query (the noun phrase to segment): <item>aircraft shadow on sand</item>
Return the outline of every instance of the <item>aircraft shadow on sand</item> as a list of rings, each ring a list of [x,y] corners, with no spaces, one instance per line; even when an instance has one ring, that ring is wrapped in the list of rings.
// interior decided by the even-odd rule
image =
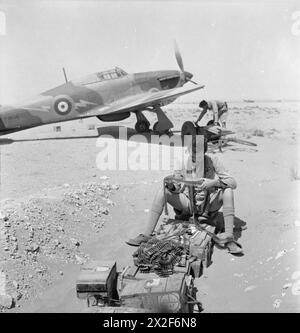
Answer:
[[[129,140],[140,143],[155,143],[155,141],[152,141],[152,136],[156,134],[152,131],[143,133],[138,133],[135,129],[123,126],[108,126],[104,127],[100,127],[96,129],[98,133],[96,135],[82,136],[63,136],[40,138],[24,139],[20,139],[0,138],[0,145],[6,145],[19,142],[30,142],[41,141],[64,140],[94,139],[99,138],[102,136],[109,136],[115,139],[122,140]],[[181,146],[181,136],[177,134],[172,134],[172,142],[174,146]],[[159,144],[164,145],[168,145],[171,140],[163,140],[162,137],[164,136],[160,136]],[[126,131],[122,131],[122,135],[120,137],[120,128],[126,129]],[[166,139],[169,136],[165,135]]]
[[[176,134],[168,135],[167,134],[163,135],[159,135],[152,131],[147,132],[143,133],[139,133],[135,130],[127,127],[122,127],[126,129],[126,135],[125,139],[128,140],[140,143],[149,143],[147,144],[154,143],[158,143],[162,145],[169,145],[170,141],[173,146],[179,147],[182,145],[181,135]],[[107,127],[103,127],[97,128],[99,137],[103,135],[109,135],[118,140],[123,140],[125,136],[120,136],[119,126],[109,126]],[[163,140],[164,137],[167,140]],[[156,138],[153,140],[154,136]]]
[[[68,140],[91,139],[96,139],[102,136],[110,136],[115,139],[120,140],[124,140],[124,134],[126,134],[125,138],[127,141],[130,140],[134,142],[141,143],[158,143],[161,145],[169,145],[169,141],[175,147],[182,147],[181,135],[175,133],[181,133],[181,131],[173,131],[173,133],[169,138],[173,140],[163,140],[162,137],[168,138],[168,135],[160,136],[159,142],[152,140],[154,135],[159,136],[155,132],[151,131],[143,133],[138,133],[135,129],[124,126],[106,126],[96,128],[98,133],[95,135],[71,136],[61,136],[41,138],[23,139],[0,138],[0,146],[20,142],[50,141],[57,140]],[[249,146],[237,147],[235,143],[226,142],[222,144],[222,151],[225,152],[228,150],[235,151],[240,151],[257,152],[258,150]],[[218,144],[209,144],[209,149],[208,151],[213,153],[218,151]],[[122,136],[120,138],[120,127],[127,130],[122,132]]]

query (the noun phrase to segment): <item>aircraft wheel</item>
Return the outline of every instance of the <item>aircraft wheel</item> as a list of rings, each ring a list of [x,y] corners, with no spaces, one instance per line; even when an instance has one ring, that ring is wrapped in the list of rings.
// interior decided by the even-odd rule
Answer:
[[[153,126],[153,130],[154,132],[158,132],[157,128],[159,123],[157,122],[155,122]]]
[[[135,125],[135,130],[139,133],[141,133],[149,131],[149,123],[145,121],[138,121]]]
[[[169,130],[159,131],[157,128],[159,124],[158,120],[157,122],[154,123],[153,128],[153,132],[154,132],[160,135],[166,134],[168,135],[172,135],[172,132]]]

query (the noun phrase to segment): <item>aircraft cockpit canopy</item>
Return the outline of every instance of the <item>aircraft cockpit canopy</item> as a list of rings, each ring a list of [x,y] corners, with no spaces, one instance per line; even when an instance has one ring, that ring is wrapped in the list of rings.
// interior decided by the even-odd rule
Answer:
[[[94,73],[86,76],[77,80],[73,80],[74,84],[87,85],[92,84],[104,81],[120,78],[125,76],[129,74],[122,69],[118,67],[113,68],[115,69]]]

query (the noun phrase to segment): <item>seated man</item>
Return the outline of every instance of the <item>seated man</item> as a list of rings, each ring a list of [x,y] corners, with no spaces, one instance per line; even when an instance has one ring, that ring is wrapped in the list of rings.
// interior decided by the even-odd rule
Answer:
[[[228,113],[228,107],[226,102],[220,101],[215,100],[209,101],[202,100],[199,104],[199,106],[202,110],[195,124],[197,125],[198,123],[203,117],[207,112],[208,110],[213,112],[212,113],[213,118],[210,122],[216,125],[219,123],[224,127],[226,127],[226,121]]]
[[[207,142],[205,139],[204,144],[204,174],[203,183],[196,188],[195,200],[197,205],[197,200],[203,201],[203,191],[207,191],[209,198],[206,210],[207,215],[212,215],[217,212],[223,205],[223,212],[225,228],[225,232],[218,234],[220,241],[220,245],[233,241],[234,213],[234,200],[233,191],[237,186],[234,178],[228,174],[224,167],[216,155],[210,155],[206,153],[207,149]],[[155,228],[162,213],[165,204],[163,187],[157,193],[154,199],[144,233],[126,242],[129,246],[138,246],[142,243],[148,241]],[[171,183],[167,185],[166,196],[167,202],[174,208],[176,212],[185,215],[192,216],[190,196],[181,188],[180,184]],[[197,154],[203,154],[203,147],[198,151],[200,145],[193,144],[189,146],[187,155],[183,162],[183,169],[175,171],[176,178],[181,172],[181,176],[186,170],[195,170],[195,177],[202,177],[202,170],[201,159],[197,159]]]

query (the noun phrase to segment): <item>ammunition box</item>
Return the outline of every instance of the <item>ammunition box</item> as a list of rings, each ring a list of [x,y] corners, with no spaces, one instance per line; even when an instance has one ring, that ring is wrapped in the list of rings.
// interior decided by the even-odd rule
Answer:
[[[81,268],[79,276],[76,282],[76,286],[77,296],[80,298],[86,298],[90,295],[98,295],[110,299],[115,297],[116,293],[116,283],[117,279],[116,262],[114,261],[92,261]]]

